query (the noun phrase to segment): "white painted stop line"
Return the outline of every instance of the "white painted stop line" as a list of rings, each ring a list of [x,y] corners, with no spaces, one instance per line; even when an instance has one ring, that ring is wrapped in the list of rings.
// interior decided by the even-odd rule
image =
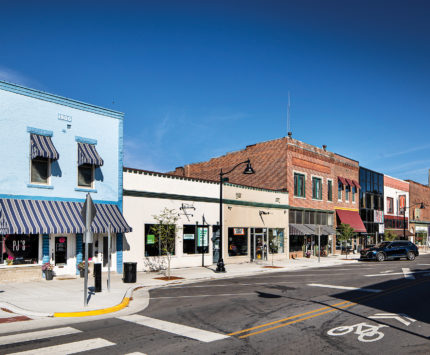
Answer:
[[[223,339],[229,338],[229,336],[222,334],[208,331],[179,324],[161,320],[156,319],[136,314],[134,315],[118,317],[119,319],[141,325],[182,336],[197,340],[204,342],[210,342]]]
[[[361,288],[355,287],[340,286],[334,285],[318,284],[312,283],[314,284],[308,284],[308,286],[318,287],[329,288],[347,290],[356,290],[366,292],[377,293],[382,291],[378,289]]]
[[[110,346],[117,345],[102,338],[94,338],[92,339],[84,340],[47,347],[39,348],[21,352],[13,353],[8,355],[37,355],[41,354],[46,355],[57,355],[72,354],[92,350]]]

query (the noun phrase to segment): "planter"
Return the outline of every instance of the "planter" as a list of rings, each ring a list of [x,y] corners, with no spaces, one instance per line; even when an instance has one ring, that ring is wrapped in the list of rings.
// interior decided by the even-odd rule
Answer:
[[[48,280],[52,280],[53,278],[53,270],[46,270],[44,271],[45,273],[45,279]]]

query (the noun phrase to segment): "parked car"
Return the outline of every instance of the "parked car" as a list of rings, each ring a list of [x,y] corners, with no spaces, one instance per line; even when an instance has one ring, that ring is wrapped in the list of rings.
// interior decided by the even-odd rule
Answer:
[[[360,255],[360,260],[375,260],[380,261],[404,258],[411,261],[415,259],[419,254],[417,246],[411,242],[407,241],[385,241],[371,247],[361,250]]]

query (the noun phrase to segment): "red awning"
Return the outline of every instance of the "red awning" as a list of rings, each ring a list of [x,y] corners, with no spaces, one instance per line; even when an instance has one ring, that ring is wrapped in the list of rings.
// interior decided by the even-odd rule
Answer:
[[[354,185],[353,181],[347,178],[344,179],[347,181],[348,185],[350,185],[350,187],[354,187]]]
[[[353,180],[352,180],[354,184],[357,188],[358,189],[362,188],[361,187],[357,181]]]
[[[341,210],[336,209],[337,216],[338,216],[341,222],[341,223],[348,224],[353,228],[355,232],[366,232],[366,229],[364,225],[358,212],[357,211]]]
[[[346,186],[347,184],[346,180],[344,180],[346,179],[342,177],[338,177],[338,181],[339,179],[343,185]]]

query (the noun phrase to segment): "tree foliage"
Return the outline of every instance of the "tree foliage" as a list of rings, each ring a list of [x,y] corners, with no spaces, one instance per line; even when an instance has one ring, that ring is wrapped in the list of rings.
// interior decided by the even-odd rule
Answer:
[[[395,240],[397,236],[395,236],[397,235],[388,230],[386,230],[384,231],[383,240],[386,241],[391,241]]]
[[[347,243],[347,241],[351,240],[357,234],[353,231],[355,230],[348,224],[345,224],[341,223],[337,230],[336,235],[337,233],[337,239],[341,242],[341,246],[343,242]]]

